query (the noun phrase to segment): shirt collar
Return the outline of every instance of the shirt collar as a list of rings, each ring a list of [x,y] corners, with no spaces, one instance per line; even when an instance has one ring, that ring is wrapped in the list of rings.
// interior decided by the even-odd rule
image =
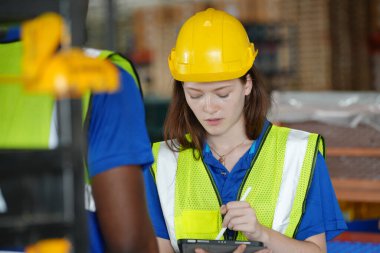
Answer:
[[[256,140],[254,140],[250,148],[249,153],[250,155],[255,154],[257,148],[261,142],[263,138],[263,136],[270,124],[270,122],[266,119],[264,123],[264,125],[261,132],[259,136]],[[202,152],[204,157],[211,155],[212,155],[211,150],[207,142],[206,141],[203,147],[203,151]]]

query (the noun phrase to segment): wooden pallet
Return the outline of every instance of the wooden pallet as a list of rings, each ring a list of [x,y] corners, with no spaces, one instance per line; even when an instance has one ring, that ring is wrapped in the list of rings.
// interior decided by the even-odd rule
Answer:
[[[281,125],[311,132],[316,132],[324,136],[326,143],[326,160],[334,188],[339,201],[363,202],[380,203],[380,132],[370,127],[363,125],[359,125],[358,128],[349,128],[330,125],[317,122],[305,122],[301,123],[281,123]]]

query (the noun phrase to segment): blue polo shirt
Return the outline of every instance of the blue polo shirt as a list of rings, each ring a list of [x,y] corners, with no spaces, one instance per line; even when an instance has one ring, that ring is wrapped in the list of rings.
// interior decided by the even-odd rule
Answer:
[[[124,70],[119,67],[120,79],[120,89],[114,93],[110,93],[94,94],[91,102],[91,115],[87,134],[88,144],[88,168],[90,177],[91,177],[116,167],[128,165],[138,165],[149,168],[153,162],[153,158],[150,141],[145,123],[145,114],[143,102],[140,92],[132,76]],[[101,234],[96,214],[92,212],[88,212],[88,222],[90,242],[90,252],[95,253],[104,253],[104,241]]]
[[[306,208],[299,227],[296,233],[295,239],[304,240],[314,235],[325,233],[327,240],[330,240],[344,231],[347,227],[337,201],[323,156],[318,152],[312,182],[306,200]],[[264,135],[265,131],[270,124],[268,121],[258,139],[254,141],[249,150],[243,155],[230,172],[213,156],[208,145],[205,145],[203,151],[203,160],[211,174],[215,182],[223,204],[236,200],[238,195],[238,191],[247,170],[250,166],[252,160],[256,154]],[[157,237],[163,238],[169,240],[169,237],[162,211],[156,186],[150,170],[146,168],[144,171],[144,175],[146,186],[148,208],[155,232]]]
[[[150,166],[153,161],[153,156],[151,150],[151,144],[146,127],[144,106],[141,94],[132,76],[123,69],[119,68],[120,77],[120,87],[118,91],[114,93],[106,93],[94,94],[92,98],[90,123],[88,129],[87,135],[88,143],[88,167],[90,178],[109,169],[124,165],[135,165]]]

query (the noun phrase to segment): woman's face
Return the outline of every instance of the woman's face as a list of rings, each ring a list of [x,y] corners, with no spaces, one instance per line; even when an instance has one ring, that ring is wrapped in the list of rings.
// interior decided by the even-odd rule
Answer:
[[[201,124],[209,135],[216,136],[223,135],[234,129],[241,131],[244,127],[244,116],[243,112],[245,97],[247,95],[251,92],[252,86],[252,81],[249,80],[243,85],[239,79],[234,79],[232,80],[206,83],[184,82],[183,87],[187,103]]]

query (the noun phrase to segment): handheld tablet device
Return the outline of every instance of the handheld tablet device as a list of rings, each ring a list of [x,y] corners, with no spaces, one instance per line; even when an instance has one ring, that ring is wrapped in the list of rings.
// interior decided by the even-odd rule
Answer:
[[[240,241],[215,240],[194,239],[179,239],[178,242],[179,248],[181,253],[194,253],[196,248],[201,248],[211,253],[232,253],[239,245],[244,244],[248,245],[245,251],[250,253],[258,251],[265,248],[262,242]]]

